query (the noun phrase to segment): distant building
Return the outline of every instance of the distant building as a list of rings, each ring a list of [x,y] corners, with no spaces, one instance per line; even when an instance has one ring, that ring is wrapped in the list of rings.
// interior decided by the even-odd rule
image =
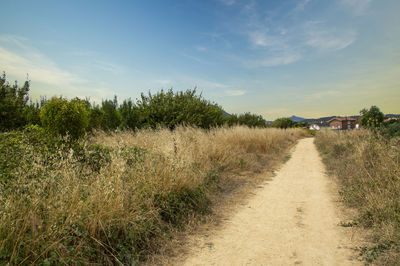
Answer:
[[[328,121],[329,123],[329,127],[332,129],[342,130],[353,129],[358,129],[359,127],[359,125],[357,119],[353,118],[343,117],[337,117]]]
[[[310,125],[309,128],[311,130],[320,130],[321,129],[320,125],[319,125],[315,123],[314,123]]]
[[[400,118],[398,117],[390,117],[384,120],[385,123],[389,122],[393,120],[399,120]]]

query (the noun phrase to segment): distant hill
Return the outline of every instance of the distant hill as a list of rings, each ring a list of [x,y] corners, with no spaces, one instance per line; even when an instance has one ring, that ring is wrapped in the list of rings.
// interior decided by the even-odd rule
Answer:
[[[289,118],[295,122],[302,122],[307,119],[304,118],[295,116],[296,115],[293,115]]]
[[[223,116],[230,116],[230,114],[224,110],[223,111]]]

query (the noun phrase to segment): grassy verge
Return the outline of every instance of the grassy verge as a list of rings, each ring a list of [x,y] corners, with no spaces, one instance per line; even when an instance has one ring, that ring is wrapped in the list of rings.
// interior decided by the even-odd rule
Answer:
[[[400,260],[400,144],[399,139],[388,140],[378,136],[369,131],[362,130],[358,131],[340,132],[327,130],[319,132],[316,136],[315,141],[329,172],[337,176],[340,182],[341,188],[340,192],[345,203],[358,210],[358,214],[351,226],[359,225],[372,231],[371,246],[361,248],[361,253],[369,264],[373,262],[377,264],[396,265]]]
[[[65,140],[49,136],[39,128],[32,127],[24,131],[0,134],[0,264],[102,264],[133,264],[144,259],[158,249],[160,240],[170,238],[173,231],[197,216],[210,212],[210,193],[215,192],[221,175],[240,170],[256,172],[261,170],[264,163],[285,152],[294,142],[306,134],[301,130],[251,129],[245,127],[221,128],[207,131],[198,129],[182,127],[173,131],[161,129],[156,131],[148,130],[107,134],[100,132],[83,141],[71,143]]]

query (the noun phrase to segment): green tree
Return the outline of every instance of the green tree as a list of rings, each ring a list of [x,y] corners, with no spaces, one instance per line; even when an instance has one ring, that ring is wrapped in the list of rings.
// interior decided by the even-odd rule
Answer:
[[[292,119],[288,118],[278,118],[272,122],[272,126],[274,127],[283,129],[295,127],[296,124]]]
[[[5,72],[0,77],[0,131],[10,130],[22,127],[26,124],[24,109],[26,105],[29,98],[28,94],[30,85],[29,81],[25,81],[24,86],[19,87],[16,81],[14,85],[10,85],[7,81]]]
[[[237,114],[232,114],[224,116],[224,123],[228,125],[229,126],[239,125],[239,119]]]
[[[384,127],[382,129],[382,133],[388,137],[391,138],[396,137],[400,137],[400,120],[396,120],[394,119],[384,124],[383,123]]]
[[[360,124],[364,127],[368,128],[373,129],[377,128],[381,126],[384,120],[384,115],[377,106],[371,106],[369,110],[365,108],[360,111],[361,118],[360,116],[359,120]]]
[[[130,98],[126,100],[124,100],[123,104],[119,107],[119,111],[121,116],[121,123],[120,127],[123,129],[134,129],[139,127],[139,116],[138,111],[135,105],[131,99]]]
[[[118,128],[120,124],[120,115],[118,111],[118,106],[117,95],[116,97],[115,95],[113,100],[106,100],[102,102],[102,106],[101,109],[104,113],[104,118],[103,129],[106,130],[113,130]]]
[[[89,114],[88,131],[92,131],[94,129],[99,129],[104,128],[104,119],[105,115],[104,111],[97,106],[94,107],[89,110]]]
[[[239,124],[244,125],[246,125],[250,127],[265,127],[265,119],[260,115],[253,114],[249,113],[244,113],[246,114],[240,114],[238,118]]]
[[[197,126],[203,128],[208,128],[224,124],[223,123],[223,111],[221,107],[216,104],[202,98],[202,96],[196,94],[196,89],[178,92],[174,93],[171,89],[166,92],[162,90],[154,95],[149,92],[148,96],[141,94],[141,99],[137,101],[137,108],[139,115],[139,122],[141,126],[155,128],[158,126],[164,126],[172,129],[179,125],[188,125]]]
[[[77,139],[81,137],[85,134],[88,123],[88,112],[84,102],[78,99],[76,99],[69,101],[63,98],[56,98],[54,97],[43,106],[40,113],[40,117],[43,127],[51,132],[64,136],[68,134],[73,138],[71,139]]]

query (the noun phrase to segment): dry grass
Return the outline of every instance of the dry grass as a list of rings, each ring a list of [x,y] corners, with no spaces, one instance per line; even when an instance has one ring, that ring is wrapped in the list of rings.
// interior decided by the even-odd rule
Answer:
[[[367,262],[373,262],[378,264],[396,265],[400,260],[400,146],[398,140],[394,139],[390,141],[366,130],[344,132],[328,131],[318,133],[315,140],[329,171],[337,176],[341,185],[341,194],[346,204],[357,209],[359,216],[354,218],[358,224],[373,231],[371,246],[364,247],[361,251]]]
[[[8,182],[1,182],[0,205],[0,263],[22,264],[26,263],[43,264],[129,264],[145,258],[159,248],[159,239],[169,239],[172,229],[186,223],[189,216],[210,213],[209,193],[213,192],[221,174],[242,170],[256,172],[261,170],[265,162],[284,153],[295,141],[305,135],[303,130],[251,129],[246,127],[220,128],[207,131],[193,128],[181,127],[173,131],[162,129],[154,131],[144,130],[136,132],[118,132],[111,134],[101,132],[72,148],[63,144],[56,146],[51,143],[41,143],[40,137],[28,132],[1,136],[3,158],[19,155],[18,162],[4,167],[8,172]]]

